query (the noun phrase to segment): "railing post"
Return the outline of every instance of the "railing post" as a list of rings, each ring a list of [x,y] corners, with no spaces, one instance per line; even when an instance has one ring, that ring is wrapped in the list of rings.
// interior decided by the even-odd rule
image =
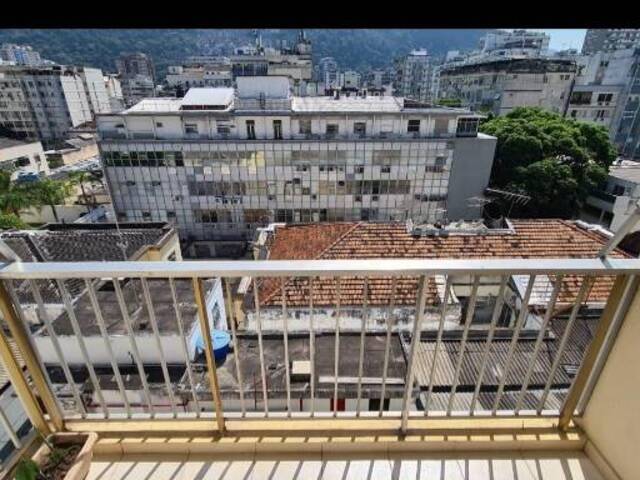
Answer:
[[[225,424],[224,415],[219,386],[211,336],[211,332],[206,305],[206,300],[201,278],[193,278],[193,288],[198,311],[198,315],[201,333],[204,340],[210,387],[216,409],[216,420],[219,433],[223,434],[225,430]]]
[[[12,336],[22,354],[28,372],[31,376],[35,385],[35,390],[41,398],[46,409],[56,430],[63,430],[63,425],[62,417],[59,411],[52,393],[48,388],[44,375],[37,362],[35,354],[32,350],[24,328],[14,310],[13,305],[4,284],[0,281],[0,309],[9,328]],[[51,429],[45,418],[37,398],[24,375],[21,367],[15,358],[11,349],[9,341],[2,328],[0,328],[0,356],[23,407],[33,426],[44,435],[51,433]]]
[[[626,314],[623,310],[624,299],[627,282],[631,279],[627,274],[617,276],[598,324],[592,340],[585,354],[579,370],[575,378],[564,402],[559,414],[559,429],[566,430],[569,426],[577,405],[584,392],[589,379],[594,368],[601,349],[606,339],[608,331],[619,316]]]
[[[414,380],[414,374],[415,354],[421,335],[421,329],[426,303],[426,297],[428,276],[421,276],[419,282],[418,295],[416,303],[416,308],[413,331],[411,340],[405,384],[402,407],[402,414],[400,430],[402,435],[407,434],[407,429],[409,410],[409,405],[412,393]]]

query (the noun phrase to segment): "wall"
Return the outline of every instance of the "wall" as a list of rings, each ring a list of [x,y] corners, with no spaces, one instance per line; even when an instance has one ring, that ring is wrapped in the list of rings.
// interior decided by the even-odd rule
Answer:
[[[20,217],[24,222],[36,224],[47,223],[57,223],[57,222],[50,206],[45,206],[40,209],[33,208],[20,214]],[[83,205],[57,205],[56,210],[59,220],[59,222],[72,223],[85,213],[87,213],[87,207]]]
[[[488,184],[493,162],[497,139],[488,135],[478,134],[478,138],[457,138],[450,177],[447,204],[447,213],[450,219],[477,219],[481,213],[481,207],[471,207],[468,203],[470,197],[481,196]]]
[[[20,171],[26,171],[39,173],[40,172],[47,174],[49,173],[49,169],[42,146],[41,142],[35,142],[31,143],[18,145],[0,149],[0,164],[7,162],[14,162],[20,158],[27,157],[30,165],[21,167],[16,167],[17,169],[12,177],[15,179]]]
[[[638,346],[640,338],[640,296],[637,291],[635,298],[631,305],[588,404],[581,423],[586,432],[590,442],[608,462],[622,479],[637,479],[639,470],[640,420],[639,410],[640,404],[640,367],[640,350]]]

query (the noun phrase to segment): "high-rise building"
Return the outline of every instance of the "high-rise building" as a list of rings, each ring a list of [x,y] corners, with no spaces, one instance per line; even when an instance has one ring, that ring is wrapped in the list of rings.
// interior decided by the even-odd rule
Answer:
[[[502,30],[495,33],[488,33],[480,39],[479,48],[482,54],[498,56],[507,56],[511,55],[532,56],[545,55],[548,51],[550,39],[550,35],[546,33],[524,30],[514,30],[510,31]]]
[[[632,48],[640,45],[640,29],[588,29],[585,38],[582,49],[582,55],[589,55],[598,52],[609,52],[619,50]]]
[[[39,52],[35,51],[31,46],[6,43],[0,47],[0,59],[8,63],[12,63],[16,65],[35,66],[41,65],[45,62],[41,58]]]
[[[411,52],[405,57],[396,61],[397,74],[396,89],[396,93],[401,96],[424,102],[431,101],[432,66],[430,57],[426,49],[419,49]]]
[[[338,65],[333,57],[325,57],[320,59],[318,67],[318,80],[323,83],[326,89],[334,88],[338,87],[339,78]]]
[[[104,77],[105,87],[106,87],[109,98],[110,105],[113,112],[122,110],[125,108],[124,103],[124,99],[120,80],[118,74],[109,74]]]
[[[515,108],[523,106],[538,106],[560,114],[565,112],[576,71],[576,63],[573,59],[535,58],[494,58],[488,57],[484,61],[444,64],[439,71],[438,97],[459,100],[462,105],[477,111],[487,111],[499,115],[508,113]]]
[[[156,95],[155,82],[156,77],[154,65],[150,57],[143,53],[122,54],[116,61],[116,65],[120,78],[124,100],[126,106],[131,106],[137,103],[144,98],[154,97]]]
[[[437,108],[393,96],[292,97],[286,77],[239,77],[237,89],[191,89],[183,99],[148,99],[123,112],[97,116],[101,153],[116,212],[122,220],[169,220],[177,223],[182,238],[199,240],[250,239],[257,227],[272,222],[300,222],[354,220],[400,220],[433,221],[445,219],[476,218],[480,212],[470,199],[481,195],[489,179],[496,138],[477,133],[479,117],[466,110]]]
[[[102,73],[99,69],[80,67],[55,65],[38,67],[0,66],[0,124],[27,140],[40,140],[47,148],[65,139],[72,128],[93,120],[96,113],[107,113],[111,111]]]
[[[210,87],[231,87],[233,83],[232,66],[231,59],[224,57],[204,57],[190,57],[180,66],[169,66],[167,74],[163,85],[163,89],[177,96],[182,96],[191,88],[195,87],[199,88]]]
[[[576,78],[576,84],[573,88],[566,116],[582,121],[592,122],[608,128],[611,141],[615,144],[623,157],[631,159],[640,159],[640,113],[638,97],[640,93],[640,47],[623,50],[602,51],[578,58],[579,74]]]

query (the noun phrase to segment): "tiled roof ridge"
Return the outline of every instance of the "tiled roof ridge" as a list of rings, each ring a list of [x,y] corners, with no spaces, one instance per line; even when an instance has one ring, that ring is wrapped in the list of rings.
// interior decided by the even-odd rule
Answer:
[[[319,254],[314,257],[314,259],[320,259],[326,254],[335,246],[340,242],[347,238],[346,237],[352,233],[360,226],[365,222],[359,221],[346,231],[342,234],[338,236],[338,238],[323,250]]]
[[[567,220],[559,220],[570,228],[590,238],[599,242],[602,242],[604,246],[608,240],[608,238],[594,230],[588,230],[577,225],[575,221]],[[618,248],[616,248],[612,251],[619,254],[626,258],[634,258],[630,254]]]
[[[358,227],[364,223],[361,221],[352,225],[347,231],[340,235],[339,235],[337,239],[315,256],[311,259],[319,259],[339,242],[343,240],[348,235],[354,231]],[[279,289],[275,288],[272,292],[265,297],[262,301],[263,304],[270,302],[273,297],[278,293]],[[284,285],[285,288],[294,280],[290,277]]]

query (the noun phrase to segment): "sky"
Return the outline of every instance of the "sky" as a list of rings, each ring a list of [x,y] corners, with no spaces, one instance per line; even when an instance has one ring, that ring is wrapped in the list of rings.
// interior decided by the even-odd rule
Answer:
[[[572,48],[580,50],[582,46],[586,32],[586,29],[529,29],[533,31],[544,31],[551,36],[549,48],[553,50],[562,50]]]

